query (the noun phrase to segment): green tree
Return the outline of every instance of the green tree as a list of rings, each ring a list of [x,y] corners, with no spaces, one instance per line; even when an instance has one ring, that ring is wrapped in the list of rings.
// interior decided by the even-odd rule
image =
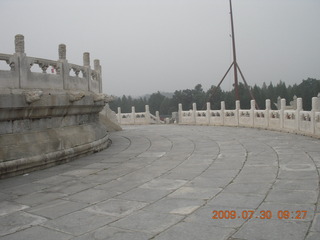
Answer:
[[[301,97],[303,100],[303,109],[306,110],[311,110],[312,106],[312,97],[316,97],[320,91],[320,80],[313,79],[311,78],[306,79],[308,80],[303,80],[301,84],[298,85],[297,90],[297,97]]]
[[[209,100],[207,101],[211,103],[211,107],[213,110],[217,110],[221,108],[221,102],[224,98],[224,94],[220,87],[218,88],[215,87],[217,86],[211,86],[211,88],[207,91],[206,95],[207,97],[205,98]]]
[[[160,110],[160,107],[162,102],[165,98],[165,96],[163,96],[159,91],[156,93],[151,94],[151,95],[148,101],[149,105],[150,111],[152,114],[155,114],[155,112]]]
[[[193,100],[196,104],[198,109],[206,109],[206,94],[203,89],[201,84],[197,84],[194,89],[192,95],[193,93]]]
[[[280,82],[276,85],[275,90],[275,92],[278,98],[280,96],[281,98],[285,98],[288,103],[289,99],[289,96],[287,90],[286,84],[282,81],[280,79]]]
[[[173,113],[171,105],[171,99],[170,99],[166,97],[165,97],[163,101],[161,103],[159,110],[160,115],[164,115],[167,116],[171,115],[172,111]]]

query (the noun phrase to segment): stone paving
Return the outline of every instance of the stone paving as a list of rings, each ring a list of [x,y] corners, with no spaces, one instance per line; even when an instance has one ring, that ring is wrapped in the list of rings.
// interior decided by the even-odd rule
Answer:
[[[111,134],[112,146],[104,151],[74,161],[70,163],[12,178],[0,180],[0,239],[64,240],[112,239],[141,240],[145,239],[168,240],[209,239],[220,240],[320,240],[320,230],[319,171],[320,167],[320,141],[304,136],[254,129],[221,127],[161,125],[129,126],[122,131]]]

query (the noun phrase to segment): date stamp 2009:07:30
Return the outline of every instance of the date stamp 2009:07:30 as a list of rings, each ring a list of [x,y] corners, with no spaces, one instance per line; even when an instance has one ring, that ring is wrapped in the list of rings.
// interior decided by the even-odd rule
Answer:
[[[286,210],[280,210],[273,212],[270,210],[264,210],[260,211],[248,210],[239,211],[233,210],[215,210],[211,212],[213,213],[212,219],[254,219],[252,218],[261,219],[294,219],[298,220],[301,219],[305,219],[307,216],[307,211],[303,210],[292,211]]]

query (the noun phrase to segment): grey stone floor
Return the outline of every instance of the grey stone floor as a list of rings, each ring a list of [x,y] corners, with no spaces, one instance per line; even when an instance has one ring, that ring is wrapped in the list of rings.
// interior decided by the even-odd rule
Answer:
[[[312,138],[296,135],[255,129],[197,126],[153,125],[155,126],[126,126],[123,131],[111,134],[112,146],[107,150],[52,168],[0,181],[0,239],[39,240],[120,239],[141,240],[145,239],[192,240],[196,239],[233,240],[283,240],[320,240],[320,210],[319,191],[320,141]],[[230,212],[236,214],[234,219],[226,219]],[[246,214],[255,211],[251,219],[246,218]],[[218,211],[218,219],[213,219],[214,211]],[[265,214],[272,219],[262,219]],[[281,214],[290,212],[290,216]]]

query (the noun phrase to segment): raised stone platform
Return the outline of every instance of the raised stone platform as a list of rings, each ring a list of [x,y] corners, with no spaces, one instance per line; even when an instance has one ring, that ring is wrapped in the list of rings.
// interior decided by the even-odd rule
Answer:
[[[99,151],[109,146],[111,142],[108,136],[108,130],[112,123],[108,117],[108,112],[100,117],[99,113],[110,99],[102,91],[101,67],[98,59],[94,61],[94,69],[91,69],[89,53],[84,53],[83,66],[68,63],[66,59],[66,47],[63,43],[59,47],[59,61],[29,57],[24,52],[24,39],[23,35],[16,35],[15,40],[15,46],[16,52],[12,55],[0,54],[0,60],[4,61],[10,66],[10,70],[0,70],[0,178],[11,176],[24,173],[69,161],[79,156]],[[34,65],[38,65],[42,72],[35,72],[30,68]],[[113,124],[111,129],[115,129],[117,125]],[[46,71],[51,67],[51,73]],[[72,70],[76,76],[71,76]]]
[[[114,144],[106,150],[69,163],[17,177],[0,180],[0,240],[13,239],[70,239],[74,240],[89,239],[119,239],[142,240],[146,239],[209,240],[255,240],[259,239],[278,240],[311,240],[320,239],[320,208],[319,193],[320,141],[316,139],[299,135],[247,128],[199,126],[164,125],[128,126],[123,131],[112,133],[110,137]],[[211,219],[214,215],[213,211],[236,211],[236,219],[226,219],[222,214],[220,219]],[[246,217],[250,210],[255,212],[251,218]],[[285,211],[290,213],[289,218],[284,215]],[[266,212],[270,218],[262,218]]]

